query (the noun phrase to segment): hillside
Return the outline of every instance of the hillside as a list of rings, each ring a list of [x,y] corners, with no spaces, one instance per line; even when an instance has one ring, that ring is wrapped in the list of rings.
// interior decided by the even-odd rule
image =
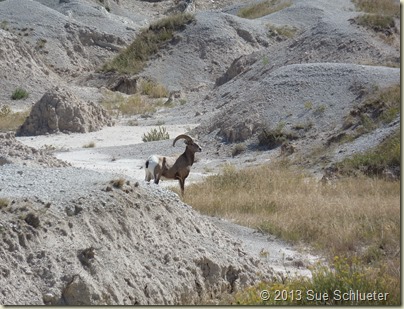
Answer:
[[[0,0],[0,132],[0,159],[0,292],[0,304],[11,305],[160,305],[211,304],[226,303],[226,297],[262,280],[279,280],[295,274],[310,276],[309,266],[320,259],[275,238],[221,219],[202,215],[166,187],[177,186],[177,181],[164,180],[158,185],[144,183],[144,162],[150,154],[178,155],[185,149],[181,143],[172,148],[172,138],[184,132],[196,137],[202,147],[185,186],[221,172],[224,166],[249,167],[279,160],[303,169],[316,179],[330,179],[341,175],[337,165],[345,159],[373,149],[399,132],[401,121],[399,92],[400,82],[400,15],[395,13],[387,27],[364,24],[361,18],[369,16],[349,0],[273,0],[267,5],[273,10],[257,18],[241,17],[240,11],[259,1],[163,0],[155,1],[109,0]],[[152,52],[140,54],[139,70],[135,72],[131,49],[143,49],[144,42],[134,45],[139,36],[151,41],[160,35],[163,39]],[[6,121],[15,124],[32,109],[28,127],[41,129],[23,133],[7,132]],[[142,136],[158,126],[166,127],[171,139],[142,143]],[[170,17],[187,12],[191,17],[184,25],[172,26]],[[400,179],[400,165],[381,171],[394,180]],[[113,60],[126,52],[128,65],[114,67]],[[12,97],[20,87],[27,92],[20,100]],[[127,102],[133,102],[140,111],[133,112]]]

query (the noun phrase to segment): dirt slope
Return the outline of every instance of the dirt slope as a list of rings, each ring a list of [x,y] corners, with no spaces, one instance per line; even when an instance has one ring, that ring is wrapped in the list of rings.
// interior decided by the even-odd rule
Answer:
[[[113,188],[109,183],[92,184],[93,192],[89,195],[87,189],[69,202],[65,209],[59,209],[63,204],[55,200],[33,198],[15,199],[11,205],[2,208],[0,223],[2,238],[0,269],[2,273],[0,303],[5,305],[22,304],[36,305],[47,304],[77,305],[130,304],[190,304],[220,297],[224,293],[229,293],[256,280],[255,273],[263,273],[265,277],[271,278],[272,273],[270,269],[265,270],[261,262],[243,251],[242,247],[208,220],[195,213],[190,207],[181,203],[175,194],[136,184],[124,185],[122,189]]]

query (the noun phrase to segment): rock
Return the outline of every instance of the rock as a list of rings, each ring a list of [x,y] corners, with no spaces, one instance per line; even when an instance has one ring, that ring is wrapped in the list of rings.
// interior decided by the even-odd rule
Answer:
[[[16,136],[24,136],[41,135],[49,133],[65,132],[75,132],[82,133],[96,131],[100,130],[105,125],[109,126],[113,125],[111,118],[103,108],[93,103],[85,103],[69,91],[57,87],[45,93],[41,99],[34,105],[29,116],[23,124],[18,130]]]

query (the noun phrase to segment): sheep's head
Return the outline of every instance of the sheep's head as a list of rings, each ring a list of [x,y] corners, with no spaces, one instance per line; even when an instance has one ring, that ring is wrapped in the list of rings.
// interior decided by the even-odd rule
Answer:
[[[189,149],[193,152],[201,152],[202,150],[200,146],[195,142],[194,141],[190,136],[183,134],[181,134],[175,138],[173,142],[173,146],[175,146],[175,143],[180,139],[185,139],[185,144],[186,144],[188,149]]]

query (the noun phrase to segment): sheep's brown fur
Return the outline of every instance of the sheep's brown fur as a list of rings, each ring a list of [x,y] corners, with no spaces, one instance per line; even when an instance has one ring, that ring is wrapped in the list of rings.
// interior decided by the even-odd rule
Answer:
[[[186,148],[183,154],[178,157],[156,156],[150,156],[146,163],[146,181],[150,181],[154,177],[154,183],[158,184],[162,176],[168,179],[178,179],[180,184],[181,190],[182,195],[184,195],[184,190],[185,180],[188,176],[190,172],[191,167],[195,160],[195,152],[201,152],[202,150],[198,144],[194,142],[192,138],[185,134],[181,134],[174,139],[173,146],[180,139],[185,139]],[[155,166],[152,171],[149,165],[153,162]]]

